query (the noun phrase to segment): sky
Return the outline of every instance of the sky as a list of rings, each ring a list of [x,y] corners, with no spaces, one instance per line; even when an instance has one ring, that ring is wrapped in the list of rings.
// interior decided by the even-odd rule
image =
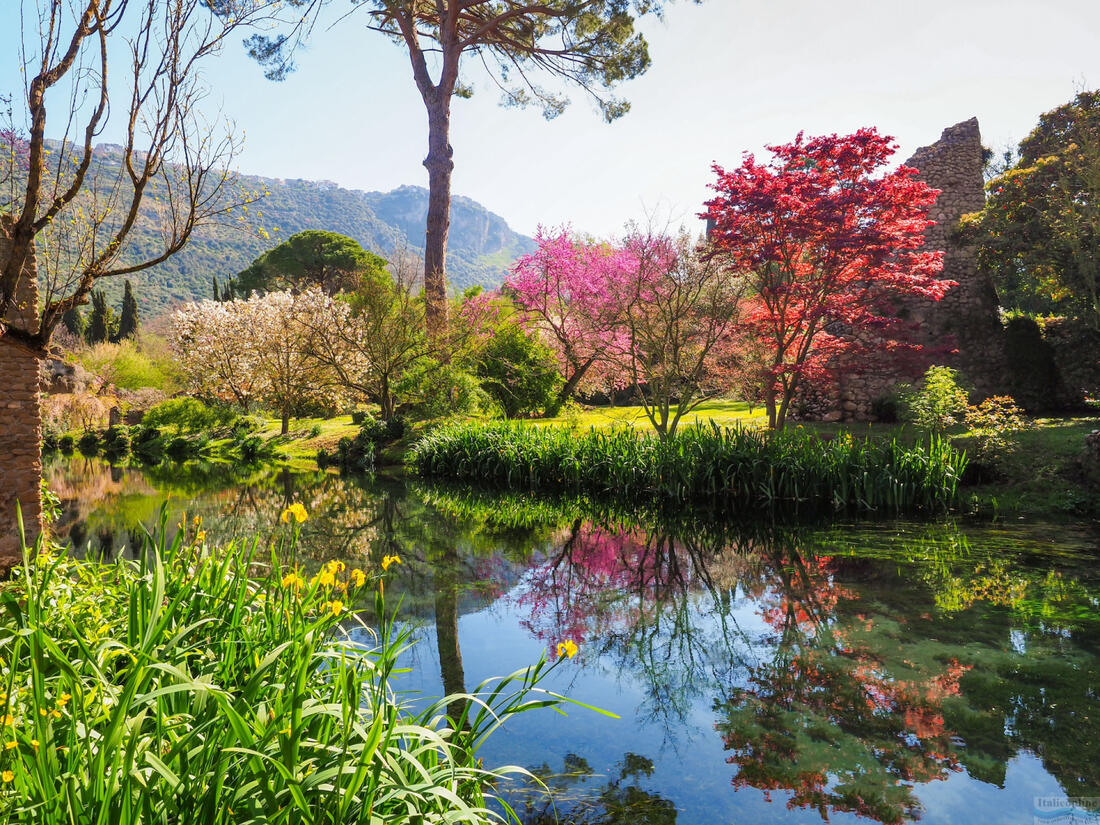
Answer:
[[[451,131],[455,157],[453,192],[475,199],[528,235],[539,225],[566,224],[597,235],[611,235],[651,212],[691,225],[707,197],[712,162],[736,167],[745,151],[765,154],[764,145],[789,141],[802,129],[809,134],[845,133],[869,124],[897,139],[899,161],[937,138],[945,127],[977,115],[986,145],[998,150],[1027,136],[1040,114],[1070,99],[1078,89],[1100,86],[1100,3],[1095,0],[828,0],[707,0],[702,4],[671,2],[663,20],[645,19],[642,28],[650,42],[652,66],[645,75],[618,88],[632,104],[631,113],[609,126],[579,89],[565,114],[547,123],[537,110],[503,109],[480,64],[466,63],[464,78],[475,86],[474,99],[454,101]],[[405,52],[378,34],[366,31],[353,15],[334,26],[320,25],[297,60],[298,70],[282,83],[268,81],[235,40],[203,69],[212,91],[207,103],[232,118],[245,140],[236,164],[241,172],[276,177],[330,180],[351,189],[387,190],[403,184],[425,185],[426,119]],[[0,56],[0,92],[21,89],[14,51],[20,0],[0,0]]]

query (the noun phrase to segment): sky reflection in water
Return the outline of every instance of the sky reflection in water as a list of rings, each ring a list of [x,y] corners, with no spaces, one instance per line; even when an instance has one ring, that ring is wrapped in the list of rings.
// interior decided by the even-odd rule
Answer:
[[[556,671],[550,688],[619,714],[618,721],[573,708],[566,719],[548,710],[516,717],[482,752],[487,764],[514,763],[530,768],[556,790],[553,805],[542,794],[515,792],[510,797],[530,822],[621,823],[844,822],[1032,822],[1036,796],[1100,796],[1100,731],[1096,536],[1072,527],[959,528],[953,525],[876,524],[791,528],[597,511],[581,502],[540,500],[399,481],[349,482],[335,476],[195,465],[138,472],[78,459],[49,468],[51,481],[66,503],[60,529],[96,552],[119,553],[168,499],[173,525],[184,501],[214,540],[260,531],[278,535],[281,508],[301,500],[312,515],[302,531],[314,565],[330,558],[377,565],[386,553],[403,557],[386,594],[401,594],[404,614],[422,637],[397,688],[433,696],[474,689],[481,680],[526,666],[568,637],[581,646],[578,655]]]

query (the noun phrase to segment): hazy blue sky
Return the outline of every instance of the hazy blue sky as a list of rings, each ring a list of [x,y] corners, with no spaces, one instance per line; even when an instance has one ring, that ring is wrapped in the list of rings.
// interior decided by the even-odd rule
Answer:
[[[548,123],[535,111],[503,110],[478,64],[468,63],[466,78],[476,86],[475,99],[454,101],[455,192],[480,201],[522,231],[532,232],[538,223],[569,223],[593,233],[610,233],[653,207],[691,219],[706,198],[712,160],[736,166],[743,151],[790,139],[802,128],[810,133],[843,132],[871,124],[898,139],[901,157],[937,138],[943,127],[977,115],[987,144],[997,148],[1026,136],[1038,114],[1071,98],[1078,86],[1100,86],[1100,2],[1096,0],[927,0],[918,3],[899,0],[709,0],[701,6],[674,2],[663,21],[645,22],[654,65],[644,77],[621,88],[634,107],[624,119],[607,126],[581,92],[565,115]],[[283,83],[270,83],[234,43],[204,70],[218,101],[247,137],[238,168],[247,173],[332,180],[346,187],[385,190],[405,183],[425,185],[426,124],[405,53],[380,36],[363,30],[353,16],[331,30],[316,30],[310,48],[299,55],[299,70]],[[11,54],[19,0],[0,0],[0,55]],[[11,90],[19,78],[14,63],[0,68],[0,90]]]

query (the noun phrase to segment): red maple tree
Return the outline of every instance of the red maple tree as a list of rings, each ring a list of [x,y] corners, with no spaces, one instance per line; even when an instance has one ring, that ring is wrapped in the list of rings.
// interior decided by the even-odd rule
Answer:
[[[846,136],[797,137],[792,143],[767,147],[774,157],[763,165],[747,153],[740,167],[730,172],[715,164],[718,181],[710,186],[718,193],[702,215],[714,223],[710,237],[714,254],[726,256],[729,265],[749,278],[750,297],[743,307],[743,330],[765,351],[757,372],[771,428],[783,429],[791,402],[805,381],[834,379],[838,371],[855,369],[885,357],[901,361],[921,350],[910,338],[911,326],[898,314],[898,298],[938,300],[956,283],[936,278],[942,271],[942,253],[923,249],[929,209],[939,192],[916,178],[917,170],[905,166],[884,170],[897,145],[871,127]]]

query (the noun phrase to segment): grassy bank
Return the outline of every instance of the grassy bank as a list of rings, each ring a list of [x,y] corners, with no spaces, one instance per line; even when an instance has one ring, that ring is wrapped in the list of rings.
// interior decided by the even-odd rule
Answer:
[[[824,510],[890,514],[943,511],[954,505],[966,458],[936,438],[925,446],[839,437],[827,440],[802,432],[776,434],[747,429],[691,428],[663,442],[629,430],[577,432],[560,428],[537,428],[520,425],[463,423],[441,428],[418,441],[409,452],[409,462],[423,475],[501,484],[513,489],[556,490],[678,504],[705,504],[742,512],[761,507],[814,512]]]
[[[417,712],[404,705],[389,686],[396,659],[410,641],[387,620],[379,572],[352,570],[332,561],[313,575],[278,561],[294,555],[295,521],[306,514],[295,507],[285,513],[287,544],[266,557],[254,544],[207,548],[200,525],[190,525],[170,544],[161,539],[145,549],[140,561],[84,562],[40,548],[1,588],[0,647],[4,657],[2,713],[5,747],[0,753],[0,821],[49,825],[76,822],[152,823],[201,822],[205,825],[413,822],[489,822],[502,818],[489,806],[498,772],[483,768],[476,755],[480,743],[506,718],[525,709],[564,701],[536,687],[548,668],[543,663],[495,684],[487,705],[460,701],[464,717],[449,720],[444,701]],[[361,623],[354,609],[365,601],[374,604],[377,625]]]

